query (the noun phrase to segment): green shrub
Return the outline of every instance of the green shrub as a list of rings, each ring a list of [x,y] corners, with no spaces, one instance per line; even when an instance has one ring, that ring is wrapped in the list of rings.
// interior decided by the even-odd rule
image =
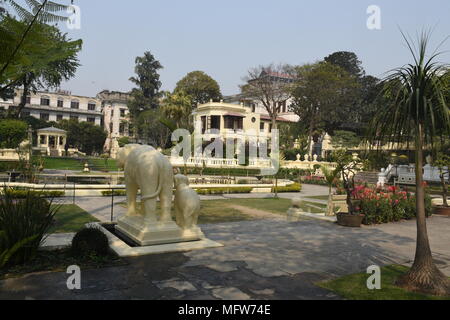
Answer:
[[[416,201],[415,196],[409,195],[406,200],[398,198],[394,196],[392,200],[388,199],[365,199],[360,201],[360,212],[365,215],[364,217],[363,224],[367,225],[387,223],[403,220],[409,220],[416,217]],[[429,217],[432,215],[432,203],[431,198],[428,194],[425,199],[425,206],[426,216]]]
[[[35,193],[28,191],[23,199],[16,199],[8,188],[4,188],[0,200],[0,231],[2,235],[0,243],[0,255],[7,253],[8,258],[6,259],[9,264],[14,265],[26,263],[34,258],[43,239],[54,222],[54,217],[60,206],[52,206],[52,202],[44,199]]]
[[[249,193],[254,189],[251,187],[228,187],[230,188],[225,187],[222,187],[218,188],[210,188],[198,189],[196,190],[198,194],[203,195],[217,195],[231,193]]]
[[[295,192],[300,192],[302,189],[302,185],[298,183],[296,183],[286,186],[278,186],[277,188],[273,187],[271,192],[275,192],[275,190],[276,188],[276,192],[280,193]]]
[[[19,162],[7,161],[0,161],[0,172],[6,172],[10,171],[15,170],[17,171],[19,166]]]
[[[26,199],[29,194],[30,194],[36,197],[43,198],[53,198],[64,197],[65,195],[66,194],[62,191],[36,191],[20,189],[10,189],[8,192],[10,197],[14,198],[15,199]]]
[[[114,192],[114,196],[126,196],[126,191],[124,190],[115,190],[113,191],[109,190],[107,191],[103,191],[101,192],[103,196],[112,196]]]
[[[100,229],[91,227],[89,228],[85,228],[79,231],[74,237],[72,241],[71,251],[73,256],[82,258],[86,257],[95,256],[104,256],[108,254],[109,248],[109,242],[107,237]]]

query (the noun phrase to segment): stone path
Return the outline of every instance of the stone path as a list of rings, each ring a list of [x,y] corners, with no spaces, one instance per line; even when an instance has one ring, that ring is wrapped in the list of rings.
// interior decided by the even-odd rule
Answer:
[[[253,218],[260,219],[281,220],[286,220],[286,217],[282,215],[273,213],[266,211],[256,209],[244,206],[232,204],[231,204],[227,206],[227,207],[238,210],[239,211],[245,214],[252,216]]]
[[[258,220],[231,223],[204,225],[202,229],[208,238],[223,243],[224,247],[190,252],[147,256],[127,259],[129,265],[96,270],[82,270],[82,291],[69,291],[66,287],[67,273],[32,274],[21,278],[0,281],[0,299],[211,299],[340,299],[336,295],[314,285],[319,281],[357,272],[364,272],[369,265],[410,264],[414,256],[416,231],[415,220],[363,228],[346,228],[327,222],[307,220],[292,223],[272,220]],[[450,277],[450,217],[433,216],[428,221],[430,240],[436,263],[443,272]]]

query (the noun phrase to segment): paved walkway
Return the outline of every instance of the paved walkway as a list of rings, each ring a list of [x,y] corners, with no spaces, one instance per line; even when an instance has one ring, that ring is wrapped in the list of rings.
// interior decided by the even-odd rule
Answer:
[[[201,227],[208,238],[222,243],[225,247],[181,253],[158,255],[127,259],[129,265],[96,270],[82,270],[82,291],[69,291],[66,287],[67,273],[54,273],[32,274],[22,278],[0,281],[0,299],[207,299],[340,299],[336,295],[316,286],[316,282],[365,270],[369,265],[410,264],[413,258],[415,247],[415,221],[410,221],[357,229],[341,227],[333,223],[309,220],[290,223],[284,221],[259,220],[242,222],[205,225]],[[434,216],[428,220],[430,239],[436,263],[450,277],[450,217]]]

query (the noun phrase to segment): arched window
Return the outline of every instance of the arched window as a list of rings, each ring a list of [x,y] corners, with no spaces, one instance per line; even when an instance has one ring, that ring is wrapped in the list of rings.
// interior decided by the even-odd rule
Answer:
[[[43,106],[50,106],[50,97],[48,96],[41,96],[40,103]]]
[[[57,106],[58,107],[63,108],[64,106],[64,99],[60,97],[58,97]]]
[[[93,101],[89,101],[88,104],[88,110],[93,111],[97,110],[96,109],[96,103]]]
[[[74,109],[79,109],[79,100],[75,100],[77,99],[71,101],[71,108]]]

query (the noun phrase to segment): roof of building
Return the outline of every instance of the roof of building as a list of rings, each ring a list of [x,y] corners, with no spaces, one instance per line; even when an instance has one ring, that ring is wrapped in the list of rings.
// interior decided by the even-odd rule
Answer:
[[[39,132],[45,132],[43,131],[47,132],[62,133],[66,133],[66,131],[58,128],[52,127],[48,127],[50,128],[44,128],[36,130]]]
[[[291,120],[290,120],[283,117],[278,117],[277,116],[276,121],[283,122],[296,122]],[[271,120],[273,119],[269,116],[265,115],[261,115],[260,118],[262,120]]]

